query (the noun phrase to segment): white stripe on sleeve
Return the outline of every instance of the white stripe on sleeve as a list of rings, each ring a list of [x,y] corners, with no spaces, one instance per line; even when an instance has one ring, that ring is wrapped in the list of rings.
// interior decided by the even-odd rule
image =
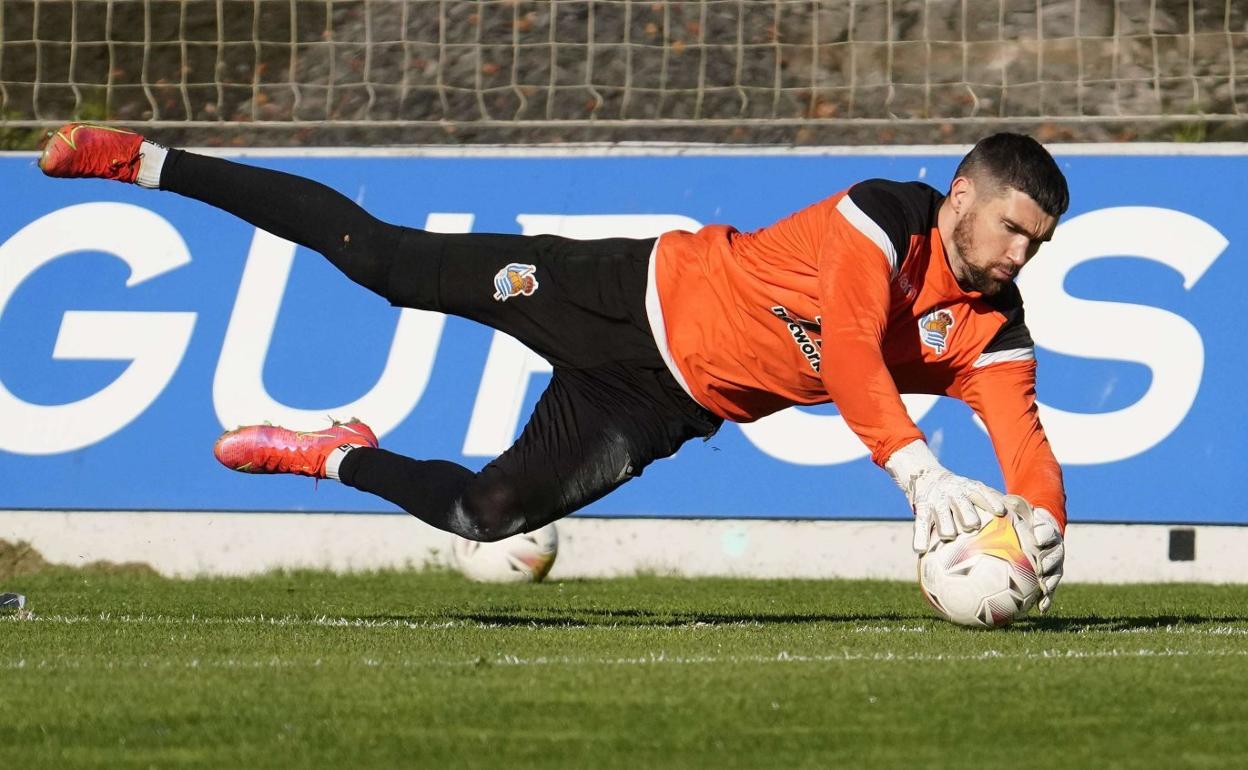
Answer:
[[[895,274],[898,269],[899,258],[896,250],[891,240],[877,222],[872,219],[856,205],[850,196],[846,193],[837,204],[837,210],[860,232],[875,244],[884,254],[889,262],[891,271]]]
[[[1034,360],[1034,347],[1010,349],[981,354],[973,364],[973,368],[979,368],[1000,362],[1030,360]]]

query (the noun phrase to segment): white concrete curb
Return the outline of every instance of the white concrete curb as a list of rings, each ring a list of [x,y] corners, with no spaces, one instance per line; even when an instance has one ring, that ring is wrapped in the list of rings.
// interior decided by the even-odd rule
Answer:
[[[51,562],[76,566],[98,560],[147,563],[164,575],[177,576],[254,574],[274,569],[308,568],[353,571],[448,563],[450,536],[402,514],[92,512],[0,511],[0,539],[29,542]],[[759,578],[838,578],[915,579],[915,559],[909,548],[910,525],[903,521],[835,521],[615,519],[573,517],[559,522],[561,549],[550,579],[611,577],[645,572],[686,576],[733,576]],[[1248,527],[1072,524],[1067,534],[1067,582],[1181,582],[1248,583]],[[1171,561],[1171,530],[1192,530],[1195,541],[1193,560]]]

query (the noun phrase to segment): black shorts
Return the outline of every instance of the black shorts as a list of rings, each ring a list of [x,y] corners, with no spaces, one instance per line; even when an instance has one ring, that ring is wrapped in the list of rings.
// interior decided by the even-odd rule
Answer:
[[[386,297],[395,306],[434,310],[475,320],[512,336],[553,364],[553,377],[517,442],[481,472],[485,476],[500,472],[513,480],[525,479],[535,497],[523,506],[530,512],[547,508],[551,521],[596,499],[643,470],[651,461],[672,455],[687,439],[713,435],[723,421],[693,401],[670,373],[654,342],[645,308],[648,263],[655,239],[576,240],[550,235],[437,234],[407,229],[389,273]]]

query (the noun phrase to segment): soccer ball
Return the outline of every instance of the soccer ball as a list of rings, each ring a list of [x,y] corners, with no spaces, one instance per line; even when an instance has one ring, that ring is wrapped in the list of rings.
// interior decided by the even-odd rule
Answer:
[[[530,532],[520,534],[494,542],[479,542],[456,537],[452,545],[452,551],[455,563],[461,573],[473,581],[503,583],[540,582],[553,567],[558,547],[558,536],[554,523]]]
[[[919,584],[925,597],[938,613],[955,624],[985,628],[1004,626],[1025,615],[1041,597],[1041,585],[1036,570],[1021,544],[1031,539],[1030,522],[1011,513],[995,518],[979,532],[962,534],[952,541],[939,541],[919,558]]]

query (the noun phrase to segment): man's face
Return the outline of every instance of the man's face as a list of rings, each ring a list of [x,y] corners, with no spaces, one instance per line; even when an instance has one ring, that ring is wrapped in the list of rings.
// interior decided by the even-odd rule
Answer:
[[[949,261],[961,287],[967,291],[975,290],[990,296],[998,293],[1016,278],[1019,271],[1037,252],[1041,244],[1050,240],[1058,219],[1046,213],[1030,196],[1011,188],[985,191],[983,184],[978,191],[970,180],[960,179],[955,181],[951,196],[962,195],[958,202],[961,207],[953,230]],[[959,184],[964,182],[971,187],[959,189]]]

